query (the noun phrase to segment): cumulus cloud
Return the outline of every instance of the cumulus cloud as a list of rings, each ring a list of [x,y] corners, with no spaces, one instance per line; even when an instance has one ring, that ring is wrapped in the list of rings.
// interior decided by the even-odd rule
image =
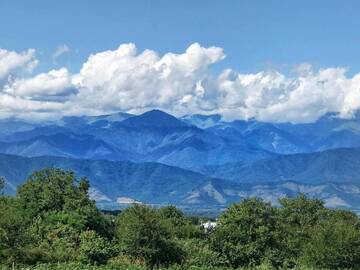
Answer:
[[[13,117],[32,120],[44,120],[55,119],[61,117],[69,104],[66,103],[76,91],[71,82],[72,76],[65,68],[57,70],[53,70],[47,73],[43,73],[39,74],[34,77],[26,79],[17,79],[11,80],[5,85],[0,93],[0,118]]]
[[[52,56],[53,59],[55,59],[66,53],[70,51],[70,47],[69,46],[65,44],[62,44],[58,46],[55,50]]]
[[[26,79],[17,79],[13,80],[7,84],[4,88],[3,92],[11,95],[16,97],[20,97],[33,100],[38,100],[61,99],[59,100],[69,99],[70,94],[74,94],[78,91],[74,87],[72,83],[72,76],[66,68],[62,68],[57,70],[52,70],[47,73],[43,73],[39,74],[34,77]]]
[[[78,101],[82,101],[84,106],[101,109],[133,111],[142,111],[152,108],[159,108],[171,111],[187,112],[188,104],[203,100],[197,106],[205,106],[205,92],[200,83],[208,77],[208,66],[221,60],[225,57],[222,49],[216,47],[204,48],[195,42],[182,54],[167,53],[161,57],[154,51],[146,50],[138,54],[134,44],[123,44],[116,50],[103,52],[91,55],[78,74],[73,78],[79,90]]]
[[[32,71],[36,66],[38,64],[38,60],[35,59],[35,51],[34,49],[30,49],[26,51],[19,53],[18,53],[14,51],[10,51],[3,49],[0,48],[0,79],[4,78],[12,72],[17,69],[23,69],[28,71]]]
[[[346,75],[346,70],[343,68],[332,68],[322,69],[315,72],[308,67],[305,73],[303,71],[296,77],[288,77],[278,72],[260,72],[256,74],[241,74],[228,70],[223,72],[218,79],[219,92],[221,93],[219,112],[228,118],[239,118],[243,119],[254,118],[265,121],[276,122],[311,122],[316,120],[323,115],[329,112],[334,112],[338,113],[340,117],[351,117],[354,112],[360,108],[359,97],[359,92],[360,86],[359,75],[349,78]]]
[[[0,92],[0,118],[8,118],[13,117],[22,119],[33,120],[44,120],[55,119],[61,116],[63,112],[66,108],[63,103],[48,101],[43,101],[31,100],[17,96],[15,96]]]
[[[351,117],[360,107],[360,74],[349,77],[346,73],[346,69],[339,67],[316,70],[308,63],[300,64],[291,76],[275,71],[263,71],[251,74],[246,74],[229,69],[222,71],[217,76],[208,71],[210,67],[226,57],[222,48],[214,47],[205,48],[196,43],[192,44],[182,54],[168,53],[161,55],[152,50],[138,51],[133,43],[119,45],[118,49],[91,54],[78,73],[72,74],[65,68],[50,71],[27,78],[11,78],[0,92],[0,116],[10,116],[42,118],[55,118],[64,115],[95,114],[122,111],[137,113],[156,108],[178,115],[189,113],[220,113],[227,119],[244,119],[255,118],[262,121],[279,122],[312,122],[328,112],[338,113],[340,117]],[[36,61],[32,56],[20,66]],[[9,74],[8,70],[2,74]]]

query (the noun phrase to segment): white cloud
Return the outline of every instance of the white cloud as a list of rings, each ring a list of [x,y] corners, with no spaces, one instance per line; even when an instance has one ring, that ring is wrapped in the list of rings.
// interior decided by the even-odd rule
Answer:
[[[192,44],[185,52],[180,54],[168,53],[162,56],[151,49],[138,53],[135,44],[121,44],[117,49],[102,52],[91,55],[77,74],[72,74],[65,68],[42,73],[30,78],[17,78],[10,80],[0,92],[0,116],[15,116],[22,117],[30,115],[35,118],[58,117],[62,115],[97,114],[117,111],[140,112],[155,108],[159,108],[178,115],[189,113],[220,113],[227,119],[243,119],[256,118],[263,121],[282,122],[311,122],[328,112],[337,112],[342,117],[351,117],[354,112],[360,109],[360,73],[350,78],[346,73],[346,69],[337,67],[315,70],[307,63],[297,66],[295,74],[289,76],[276,71],[263,71],[252,74],[245,74],[229,69],[224,70],[218,75],[212,75],[208,68],[225,58],[222,48],[215,47],[205,48],[196,43]],[[31,61],[37,61],[30,56]]]
[[[153,108],[159,108],[172,111],[186,112],[189,104],[204,98],[204,91],[197,86],[208,77],[207,66],[223,59],[225,56],[221,48],[212,47],[204,48],[195,42],[182,54],[168,53],[161,57],[156,52],[148,50],[138,54],[134,44],[124,44],[114,51],[107,51],[91,55],[88,60],[83,66],[79,74],[75,76],[75,82],[79,89],[78,102],[83,102],[84,106],[93,108],[114,110],[141,111]],[[201,107],[206,102],[197,104]]]
[[[14,96],[4,93],[0,93],[0,118],[14,117],[23,119],[34,120],[47,120],[53,118],[57,118],[61,116],[63,112],[66,108],[64,104],[58,102],[46,101],[29,100],[18,96]]]
[[[326,113],[331,112],[336,112],[342,117],[351,117],[354,112],[360,108],[360,104],[359,99],[360,79],[359,75],[349,78],[346,75],[346,70],[343,68],[332,68],[322,69],[316,72],[308,68],[307,72],[301,74],[296,77],[288,77],[277,72],[262,72],[255,74],[240,74],[229,71],[225,71],[220,75],[218,80],[219,90],[221,97],[218,101],[219,107],[219,112],[229,118],[237,118],[246,119],[254,117],[260,120],[274,122],[313,122]]]
[[[52,56],[53,58],[54,59],[55,59],[66,53],[70,51],[70,47],[69,46],[65,44],[62,44],[58,46],[55,50]]]
[[[19,53],[13,51],[9,51],[4,49],[0,49],[0,79],[4,78],[12,72],[17,69],[23,69],[28,71],[32,71],[36,66],[38,62],[35,58],[35,51],[34,49],[30,49],[26,51]]]
[[[72,83],[72,76],[66,68],[62,68],[57,70],[52,70],[47,73],[43,73],[39,74],[34,77],[27,79],[15,79],[5,86],[3,92],[11,95],[35,100],[61,99],[68,98],[70,94],[76,93],[76,89],[74,87]]]

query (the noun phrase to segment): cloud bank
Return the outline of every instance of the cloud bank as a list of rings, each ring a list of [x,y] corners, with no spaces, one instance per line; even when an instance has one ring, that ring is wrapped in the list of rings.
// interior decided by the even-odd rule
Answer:
[[[312,122],[328,112],[338,113],[339,117],[350,118],[360,107],[360,73],[350,77],[346,75],[346,68],[339,67],[314,70],[310,64],[302,64],[297,67],[295,75],[288,76],[277,71],[263,71],[252,74],[245,74],[228,68],[215,75],[209,71],[211,66],[224,59],[225,54],[222,48],[214,47],[205,48],[197,43],[192,44],[182,54],[168,53],[161,55],[152,50],[138,51],[133,43],[119,45],[117,49],[91,54],[78,73],[72,74],[65,68],[24,77],[11,74],[15,70],[31,71],[37,64],[34,50],[18,53],[0,49],[0,79],[7,79],[0,88],[0,117],[11,117],[41,119],[55,119],[65,115],[91,115],[122,111],[137,113],[156,108],[178,115],[193,113],[220,113],[226,120],[255,118],[259,120],[273,122]]]

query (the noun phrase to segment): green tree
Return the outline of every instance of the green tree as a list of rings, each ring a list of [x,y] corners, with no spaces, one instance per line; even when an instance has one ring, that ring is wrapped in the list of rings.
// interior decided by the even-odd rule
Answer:
[[[221,216],[215,229],[212,238],[212,245],[215,251],[226,258],[228,264],[232,267],[237,268],[242,266],[259,265],[264,259],[274,260],[274,254],[278,253],[277,232],[277,228],[275,210],[269,203],[266,203],[259,199],[243,199],[240,203],[234,204],[227,209]]]
[[[60,262],[75,261],[77,258],[76,252],[78,245],[80,232],[81,234],[82,228],[78,225],[82,222],[77,222],[78,215],[73,216],[71,212],[55,211],[50,211],[40,216],[34,218],[26,231],[26,234],[29,240],[27,245],[24,247],[27,255],[26,259],[28,264],[34,264],[38,262]]]
[[[80,262],[87,264],[91,264],[96,265],[105,264],[110,257],[112,256],[114,251],[108,241],[100,236],[94,231],[83,231],[80,236],[80,245],[79,252]]]
[[[164,222],[167,226],[169,231],[177,238],[181,239],[188,238],[198,238],[204,234],[201,230],[200,226],[197,226],[192,223],[191,219],[186,217],[183,212],[174,206],[166,206],[159,209],[159,213],[160,217],[164,220]]]
[[[14,261],[18,261],[22,256],[22,248],[26,240],[24,232],[25,228],[23,225],[24,223],[23,214],[17,206],[17,202],[15,198],[11,197],[0,196],[0,261],[10,263]]]
[[[328,220],[322,221],[310,230],[310,240],[303,246],[302,254],[300,261],[307,266],[322,269],[354,269],[360,265],[360,227],[347,220],[336,219]]]
[[[295,227],[304,229],[310,227],[311,227],[315,224],[321,219],[325,217],[327,213],[324,204],[324,202],[318,199],[311,199],[307,197],[303,194],[299,194],[297,197],[291,198],[287,197],[279,199],[281,207],[281,216],[284,221],[290,225]]]
[[[89,183],[87,179],[77,179],[74,173],[57,169],[45,169],[31,175],[25,184],[18,189],[16,199],[18,208],[24,218],[23,225],[26,228],[25,233],[27,241],[23,246],[24,254],[24,261],[31,263],[35,263],[40,261],[47,262],[53,262],[70,261],[77,260],[76,251],[80,242],[80,233],[87,230],[92,230],[104,237],[111,238],[109,222],[97,208],[94,202],[90,200],[88,195]]]
[[[3,195],[3,191],[5,187],[6,183],[5,178],[1,177],[0,178],[0,196]]]
[[[42,217],[50,212],[54,213],[58,212],[64,215],[60,214],[56,217],[61,219],[65,222],[72,222],[72,225],[79,230],[85,230],[89,229],[97,232],[101,235],[107,236],[107,231],[108,222],[97,208],[94,201],[90,200],[88,195],[89,183],[86,178],[78,179],[73,172],[52,168],[47,168],[31,175],[28,179],[25,184],[20,187],[17,192],[17,199],[20,207],[25,215],[30,221],[35,217]]]
[[[282,238],[284,247],[283,249],[286,254],[285,257],[287,258],[285,264],[290,267],[295,265],[303,248],[303,245],[309,241],[310,237],[310,231],[320,220],[324,220],[328,215],[328,211],[325,207],[323,201],[316,199],[307,198],[304,194],[301,194],[296,197],[292,198],[287,197],[279,199],[280,205],[278,221],[280,223],[282,234],[285,237]]]
[[[142,205],[136,204],[121,213],[117,220],[117,237],[119,241],[120,250],[127,255],[137,259],[142,259],[150,269],[158,265],[168,266],[173,263],[181,263],[183,256],[183,252],[173,240],[171,233],[166,225],[163,221],[156,209]]]
[[[47,168],[32,174],[22,186],[20,186],[17,192],[17,196],[21,208],[25,210],[31,217],[37,216],[49,211],[75,210],[84,206],[88,206],[92,204],[87,195],[87,190],[82,190],[84,189],[79,187],[84,185],[80,182],[88,181],[84,179],[78,180],[73,172],[52,168]]]
[[[353,212],[347,210],[341,209],[327,209],[327,219],[329,219],[333,221],[340,220],[356,226],[360,228],[360,220],[357,214]]]
[[[185,265],[184,263],[185,269],[193,267],[198,267],[206,269],[218,267],[225,267],[227,264],[226,259],[217,252],[212,249],[207,239],[200,239],[192,238],[190,239],[183,239],[178,241],[185,252],[186,256]]]
[[[170,219],[174,220],[175,223],[183,223],[185,217],[182,211],[180,210],[176,207],[172,205],[168,205],[170,206],[166,206],[159,209],[159,213],[161,217],[166,219]]]

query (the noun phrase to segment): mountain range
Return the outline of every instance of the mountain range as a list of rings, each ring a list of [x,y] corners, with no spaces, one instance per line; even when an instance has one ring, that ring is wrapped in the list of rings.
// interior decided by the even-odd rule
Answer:
[[[73,170],[80,175],[90,177],[92,197],[99,202],[112,204],[133,201],[155,204],[169,203],[194,208],[221,208],[243,197],[258,196],[275,203],[278,196],[291,196],[299,192],[324,199],[329,206],[356,209],[360,207],[360,118],[358,114],[350,119],[341,119],[332,114],[327,114],[314,123],[301,124],[287,123],[270,123],[260,122],[253,119],[247,120],[226,121],[219,115],[187,115],[179,118],[158,110],[154,110],[138,115],[120,113],[98,116],[65,117],[59,121],[35,123],[12,119],[4,119],[0,121],[0,174],[8,181],[7,192],[13,193],[16,187],[22,183],[29,173],[44,167],[57,167]]]

